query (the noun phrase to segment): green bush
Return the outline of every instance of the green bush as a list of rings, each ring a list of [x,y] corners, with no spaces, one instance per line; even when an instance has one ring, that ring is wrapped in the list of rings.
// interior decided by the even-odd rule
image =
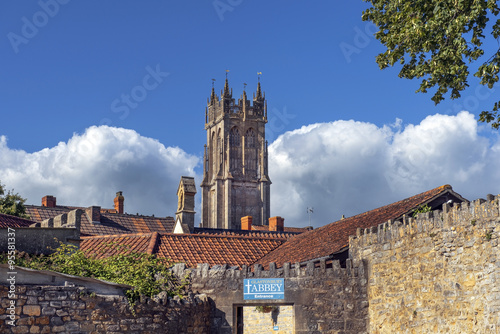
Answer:
[[[431,212],[431,207],[426,204],[424,205],[420,205],[413,213],[412,217],[415,218],[417,217],[419,213]]]
[[[87,254],[75,246],[61,243],[55,252],[47,256],[31,256],[23,252],[17,253],[15,261],[17,266],[25,267],[40,270],[49,270],[72,275],[95,278],[132,286],[126,293],[132,306],[141,295],[152,297],[164,291],[171,297],[176,295],[182,297],[188,284],[187,279],[180,281],[169,270],[172,264],[169,260],[160,258],[153,255],[127,250],[111,256],[102,258]],[[7,263],[7,255],[3,253],[0,257],[0,263]],[[107,246],[116,248],[112,243]]]

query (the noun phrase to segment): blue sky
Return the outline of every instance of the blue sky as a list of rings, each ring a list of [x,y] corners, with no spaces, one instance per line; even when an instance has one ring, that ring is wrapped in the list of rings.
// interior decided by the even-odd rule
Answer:
[[[269,117],[267,136],[271,144],[281,135],[298,136],[327,127],[326,133],[345,133],[364,124],[386,138],[380,152],[368,155],[381,157],[391,150],[391,159],[403,150],[394,147],[397,135],[416,127],[426,137],[422,121],[430,115],[442,114],[445,118],[431,118],[429,127],[442,128],[441,120],[456,130],[466,123],[471,135],[460,145],[474,151],[462,157],[459,150],[446,160],[451,168],[466,171],[454,178],[427,175],[432,168],[408,169],[410,184],[392,184],[393,176],[378,179],[369,172],[384,172],[396,162],[374,169],[371,160],[360,160],[355,168],[343,165],[325,171],[309,167],[299,174],[295,167],[315,149],[296,156],[304,142],[299,140],[296,147],[286,149],[284,141],[275,143],[276,157],[295,157],[289,170],[283,170],[282,160],[273,158],[280,172],[273,180],[272,192],[289,193],[290,179],[297,183],[320,178],[319,188],[312,185],[292,191],[299,200],[293,204],[301,208],[296,214],[285,208],[287,199],[275,196],[272,210],[298,226],[304,224],[306,206],[319,206],[315,225],[321,225],[337,219],[340,213],[352,215],[449,182],[466,197],[500,192],[485,181],[483,188],[471,190],[467,183],[491,170],[488,177],[497,177],[491,157],[497,157],[498,134],[487,127],[471,128],[471,116],[492,105],[495,95],[472,79],[462,99],[434,105],[429,94],[414,94],[419,82],[399,79],[397,69],[380,70],[374,59],[383,48],[372,36],[375,27],[361,20],[361,13],[368,6],[362,1],[318,1],[310,2],[229,0],[211,1],[70,1],[66,0],[10,1],[0,2],[0,109],[1,115],[0,134],[3,138],[3,156],[0,165],[0,181],[27,197],[29,203],[38,204],[42,194],[54,193],[63,204],[111,206],[114,191],[128,189],[130,208],[148,214],[172,215],[175,209],[175,192],[180,173],[199,175],[201,168],[200,160],[205,142],[204,111],[214,77],[217,92],[222,89],[226,68],[234,96],[239,97],[246,82],[249,94],[255,90],[258,72],[262,72],[261,82],[268,101]],[[80,170],[74,166],[64,174],[65,161],[50,156],[68,155],[72,143],[89,137],[91,126],[97,126],[93,137],[107,141],[99,152],[109,159]],[[334,166],[340,159],[354,161],[347,153],[341,155],[342,142],[332,136],[321,139],[320,146],[329,140],[336,149],[316,153],[330,157],[324,164]],[[426,157],[432,157],[441,137],[432,144],[416,143]],[[349,196],[358,196],[362,193],[373,199],[356,205],[349,204]],[[134,141],[127,149],[123,138],[147,138],[148,146]],[[150,198],[172,191],[161,200],[168,204],[161,208]],[[347,151],[370,146],[375,140],[369,135],[363,143]],[[153,157],[162,147],[170,150],[166,159]],[[343,208],[329,209],[328,199],[334,203],[343,198]],[[106,130],[102,125],[133,130],[127,133]],[[149,205],[139,205],[139,198],[150,197]],[[408,154],[415,154],[414,146],[408,144]],[[145,146],[154,151],[140,155]],[[467,109],[469,117],[456,115]],[[445,142],[451,147],[462,141]],[[85,156],[84,163],[90,163],[90,156]],[[455,161],[465,164],[457,169]],[[168,169],[168,176],[158,169]],[[360,167],[359,175],[351,173]],[[145,156],[156,162],[147,163]],[[119,145],[123,151],[114,151]],[[474,160],[484,163],[476,166]]]

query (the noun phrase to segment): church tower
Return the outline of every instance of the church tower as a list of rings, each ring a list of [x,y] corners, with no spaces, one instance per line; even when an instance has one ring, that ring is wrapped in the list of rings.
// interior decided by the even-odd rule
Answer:
[[[201,227],[212,228],[241,229],[241,218],[245,216],[253,216],[253,225],[267,225],[270,214],[270,186],[271,182],[268,175],[268,158],[267,143],[265,139],[265,125],[267,121],[267,104],[259,82],[251,105],[244,90],[237,104],[233,96],[226,77],[225,86],[219,97],[215,92],[214,87],[208,100],[205,116],[205,128],[207,132],[207,142],[204,153],[204,167],[203,180],[201,184],[202,192],[202,218]]]

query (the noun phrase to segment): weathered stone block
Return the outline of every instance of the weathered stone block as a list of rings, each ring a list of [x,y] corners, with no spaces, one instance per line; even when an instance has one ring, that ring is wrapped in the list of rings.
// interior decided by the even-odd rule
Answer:
[[[29,327],[27,326],[16,326],[11,328],[11,332],[16,334],[20,334],[29,333]]]
[[[41,310],[40,306],[36,305],[26,305],[24,306],[23,307],[23,314],[29,316],[38,316],[41,314]]]

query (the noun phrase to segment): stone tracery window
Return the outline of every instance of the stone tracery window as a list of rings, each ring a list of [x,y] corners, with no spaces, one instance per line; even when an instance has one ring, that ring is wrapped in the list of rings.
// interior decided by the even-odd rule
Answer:
[[[241,138],[239,130],[237,127],[233,127],[230,132],[229,138],[230,148],[230,169],[231,173],[239,173],[241,170],[241,155],[242,157],[241,150]]]
[[[247,130],[245,137],[245,164],[246,174],[250,176],[257,176],[257,139],[254,130],[251,128]]]

